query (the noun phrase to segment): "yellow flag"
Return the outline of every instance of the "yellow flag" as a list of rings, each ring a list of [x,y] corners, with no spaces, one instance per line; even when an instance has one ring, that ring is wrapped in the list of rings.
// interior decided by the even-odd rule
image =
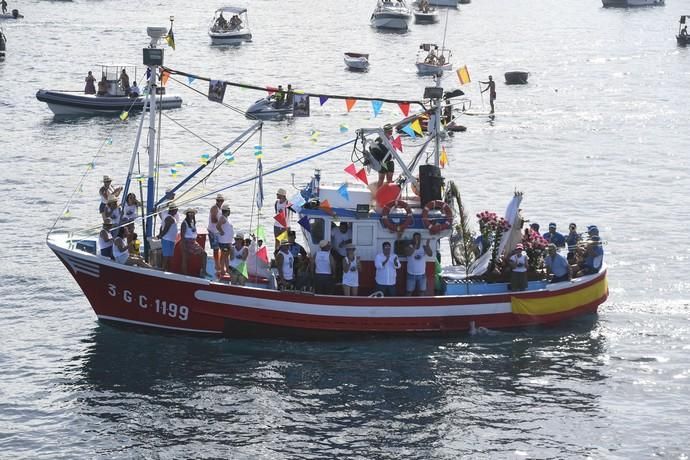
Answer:
[[[441,152],[439,160],[441,168],[445,168],[445,167],[448,163],[448,159],[446,151],[444,146],[442,146]]]
[[[457,70],[457,75],[461,85],[464,85],[471,82],[471,79],[466,65]]]
[[[416,133],[421,136],[422,134],[422,129],[419,119],[415,119],[411,124],[411,126],[415,133]]]
[[[127,120],[129,115],[129,112],[127,111],[123,111],[120,116],[120,119],[123,121]]]
[[[285,231],[280,234],[276,237],[280,242],[284,241],[288,239],[288,233],[286,229]]]

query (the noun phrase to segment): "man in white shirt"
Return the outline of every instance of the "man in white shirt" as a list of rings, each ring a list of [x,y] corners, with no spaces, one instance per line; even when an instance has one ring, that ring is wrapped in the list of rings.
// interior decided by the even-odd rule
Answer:
[[[427,240],[426,245],[421,246],[421,234],[418,232],[414,232],[412,243],[406,248],[407,264],[406,296],[418,295],[418,296],[426,294],[427,289],[426,268],[426,258],[433,255],[430,244],[430,240]]]
[[[377,291],[381,291],[386,296],[396,296],[396,279],[397,271],[401,266],[400,262],[396,254],[392,254],[391,242],[384,242],[382,246],[382,253],[377,254],[374,262],[376,270],[375,281]]]

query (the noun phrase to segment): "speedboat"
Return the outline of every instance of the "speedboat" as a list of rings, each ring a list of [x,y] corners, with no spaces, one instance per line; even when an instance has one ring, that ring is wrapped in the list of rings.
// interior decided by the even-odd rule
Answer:
[[[370,20],[371,24],[374,28],[391,30],[406,31],[412,15],[404,0],[379,0],[375,9],[371,16]]]
[[[234,7],[227,6],[216,10],[210,25],[208,33],[211,39],[212,45],[235,45],[252,40],[252,35],[249,27],[246,8]]]
[[[18,9],[14,9],[9,13],[0,14],[0,20],[20,19],[25,17],[21,14],[20,14]]]
[[[279,104],[278,103],[273,95],[259,99],[247,108],[246,112],[246,117],[250,119],[269,120],[280,120],[292,115],[293,113],[293,107],[285,103]]]
[[[526,84],[529,76],[529,72],[523,71],[511,71],[509,72],[505,72],[504,76],[505,78],[505,83],[509,85],[519,85]]]
[[[362,71],[369,69],[369,54],[359,53],[346,52],[344,55],[344,61],[349,70]]]
[[[438,45],[431,43],[425,43],[420,45],[416,65],[418,75],[441,75],[445,71],[452,70],[452,63],[450,62],[451,52],[448,48],[443,48],[439,49]]]
[[[679,31],[677,36],[676,34],[677,44],[680,46],[687,46],[690,42],[690,36],[687,31],[686,21],[690,16],[690,15],[681,15],[679,22]]]
[[[425,8],[425,10],[420,9],[416,8],[412,11],[415,19],[415,23],[420,24],[431,24],[439,22],[439,16],[437,12],[434,8]]]
[[[119,115],[123,112],[133,112],[143,110],[146,102],[144,97],[131,95],[123,88],[119,78],[121,70],[125,68],[133,82],[137,82],[137,73],[136,66],[128,65],[101,65],[101,75],[102,81],[98,83],[103,92],[95,94],[86,94],[79,92],[48,90],[41,89],[36,93],[36,97],[39,101],[47,103],[50,110],[57,116]],[[173,109],[180,108],[182,104],[182,98],[178,96],[165,95],[165,87],[158,87],[156,102],[160,109]]]
[[[106,246],[113,231],[111,218],[72,226],[72,221],[60,218],[47,234],[46,243],[74,279],[100,322],[173,333],[239,337],[337,338],[362,335],[423,337],[457,335],[481,328],[494,329],[522,328],[559,323],[594,314],[608,296],[607,272],[601,240],[591,225],[585,268],[570,276],[551,280],[541,268],[545,240],[535,232],[523,232],[523,193],[514,192],[502,216],[486,211],[477,214],[481,244],[476,244],[457,186],[443,177],[440,165],[446,154],[439,137],[443,94],[439,79],[426,98],[429,102],[415,101],[428,113],[433,113],[435,128],[422,146],[405,145],[406,152],[418,150],[404,159],[398,153],[400,139],[389,137],[391,130],[407,126],[422,113],[414,113],[389,125],[358,128],[349,141],[315,152],[289,154],[264,169],[261,158],[237,155],[247,173],[228,174],[217,164],[247,148],[262,152],[262,129],[271,129],[259,120],[237,130],[242,132],[169,189],[180,198],[163,208],[167,196],[159,195],[160,165],[181,153],[174,141],[161,150],[156,140],[164,137],[153,103],[151,117],[142,117],[141,124],[130,128],[150,135],[135,137],[128,168],[122,172],[121,198],[132,192],[146,206],[141,222],[117,224],[116,246],[111,257]],[[263,183],[290,169],[301,173],[308,161],[320,168],[325,154],[330,164],[349,163],[346,171],[357,178],[353,184],[338,167],[302,176],[294,196],[287,201],[295,216],[279,211],[275,218],[299,232],[306,249],[316,261],[329,259],[328,244],[345,223],[351,241],[356,242],[357,264],[350,267],[360,287],[355,295],[343,296],[333,277],[322,276],[312,284],[307,262],[283,251],[280,269],[271,269],[266,277],[255,278],[242,262],[235,268],[247,281],[240,284],[213,274],[215,264],[204,252],[206,232],[202,225],[190,227],[194,239],[180,242],[176,223],[172,243],[172,255],[165,260],[166,270],[155,270],[159,211],[190,208],[192,213],[218,193],[246,196],[236,192],[238,187],[257,188],[255,205],[238,198],[232,205],[251,207],[245,214],[248,225],[260,235],[254,206],[263,206]],[[396,163],[397,179],[372,191],[368,185],[366,159],[375,146],[383,161]],[[143,252],[128,253],[125,241],[128,225],[139,225],[144,238]],[[415,285],[418,296],[405,296],[407,267],[412,265],[420,277]],[[442,245],[449,245],[451,266],[438,267]],[[157,66],[153,63],[147,98],[155,97]],[[72,205],[89,209],[82,194],[74,194],[64,209]],[[151,31],[153,49],[165,32],[165,27]],[[418,164],[428,147],[433,148],[430,164]],[[383,266],[385,281],[377,285],[376,265]],[[268,264],[269,248],[259,248],[254,250]],[[507,258],[523,269],[511,272]],[[138,167],[147,162],[149,167],[142,177]],[[182,248],[194,243],[195,253]],[[148,148],[139,147],[148,136]],[[187,74],[167,67],[172,74]]]
[[[629,7],[652,6],[662,6],[665,4],[665,0],[602,0],[603,7]]]

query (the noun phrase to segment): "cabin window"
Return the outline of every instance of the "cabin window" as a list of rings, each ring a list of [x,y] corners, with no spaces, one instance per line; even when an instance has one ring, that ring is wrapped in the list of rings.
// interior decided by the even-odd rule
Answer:
[[[355,245],[359,247],[362,246],[373,246],[374,242],[374,226],[370,225],[358,224],[355,228],[355,236],[354,234]]]
[[[311,236],[311,243],[318,245],[319,242],[325,239],[325,223],[323,218],[310,218],[309,222],[311,230],[310,234]]]

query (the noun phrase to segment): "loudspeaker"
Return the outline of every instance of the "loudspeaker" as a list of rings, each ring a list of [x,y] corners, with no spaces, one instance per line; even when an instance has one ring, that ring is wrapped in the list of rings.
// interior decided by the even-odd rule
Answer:
[[[420,202],[422,206],[433,200],[441,200],[442,194],[443,177],[441,175],[441,171],[439,167],[432,165],[421,165],[419,169],[420,197]]]

